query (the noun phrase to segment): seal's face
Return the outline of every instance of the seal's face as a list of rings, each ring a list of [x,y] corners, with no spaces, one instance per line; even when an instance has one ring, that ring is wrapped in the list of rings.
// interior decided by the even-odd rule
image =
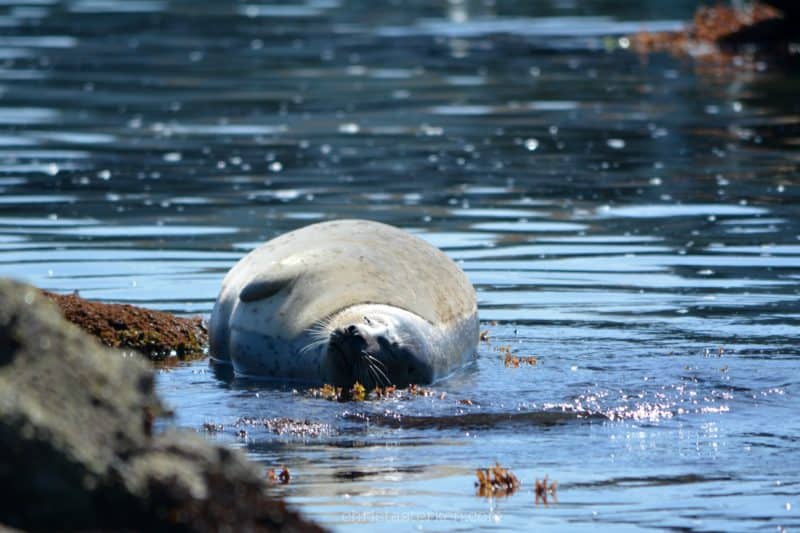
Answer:
[[[427,383],[432,380],[433,370],[425,361],[424,353],[425,347],[419,341],[420,337],[413,324],[394,313],[369,309],[360,306],[360,314],[349,312],[337,318],[335,326],[331,328],[327,351],[327,359],[334,385],[348,387],[359,381],[368,391],[373,388],[393,385],[404,387],[412,383]]]

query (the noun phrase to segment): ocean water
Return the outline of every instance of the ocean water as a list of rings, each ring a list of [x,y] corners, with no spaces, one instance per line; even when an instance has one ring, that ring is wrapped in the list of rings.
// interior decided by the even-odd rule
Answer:
[[[309,223],[343,217],[369,218],[399,226],[435,244],[461,265],[477,289],[482,329],[489,333],[474,362],[424,395],[343,404],[313,397],[303,387],[240,380],[205,360],[160,369],[156,386],[176,414],[170,423],[246,451],[263,469],[289,467],[292,482],[273,488],[303,512],[333,530],[595,530],[675,529],[697,531],[793,530],[800,527],[800,380],[800,110],[798,69],[783,62],[758,59],[738,68],[700,58],[635,54],[621,37],[630,32],[679,28],[692,14],[695,2],[449,1],[378,2],[349,0],[262,3],[152,0],[27,0],[0,3],[0,272],[48,289],[190,315],[209,314],[223,275],[243,254],[269,238]],[[515,472],[523,486],[508,497],[476,496],[475,470],[499,463]],[[558,484],[555,498],[536,502],[535,483],[546,476]],[[506,353],[536,358],[536,365],[505,366]]]

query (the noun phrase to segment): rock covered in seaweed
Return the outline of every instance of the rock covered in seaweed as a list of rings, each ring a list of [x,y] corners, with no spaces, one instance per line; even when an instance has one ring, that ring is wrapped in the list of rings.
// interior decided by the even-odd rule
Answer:
[[[94,336],[107,346],[125,349],[133,349],[147,356],[152,360],[163,360],[173,355],[182,360],[199,358],[205,356],[205,347],[207,343],[207,332],[199,317],[183,318],[168,313],[125,304],[104,303],[85,299],[75,294],[60,294],[45,292],[45,295],[57,304],[66,319]]]

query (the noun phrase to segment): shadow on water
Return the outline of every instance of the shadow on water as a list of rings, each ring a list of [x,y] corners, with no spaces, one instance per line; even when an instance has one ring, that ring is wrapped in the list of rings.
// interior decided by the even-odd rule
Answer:
[[[473,430],[517,429],[541,426],[553,426],[579,420],[602,420],[606,418],[602,414],[546,411],[537,412],[493,413],[468,413],[450,416],[408,416],[397,413],[389,414],[343,413],[341,417],[345,420],[377,425],[391,428],[424,430],[429,429],[443,430],[450,429]]]
[[[234,383],[236,378],[233,367],[230,363],[222,362],[216,360],[210,357],[209,360],[208,365],[215,379],[231,387]]]

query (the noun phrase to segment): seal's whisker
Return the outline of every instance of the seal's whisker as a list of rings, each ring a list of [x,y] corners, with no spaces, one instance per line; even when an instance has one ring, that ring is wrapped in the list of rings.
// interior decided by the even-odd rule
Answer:
[[[391,385],[391,381],[388,377],[384,371],[386,368],[382,361],[373,356],[366,352],[362,352],[366,361],[378,374],[380,376],[385,380],[385,386]],[[379,366],[383,367],[383,371]]]
[[[312,337],[317,339],[326,338],[331,335],[331,330],[330,325],[322,324],[318,324],[320,325],[315,325],[309,328],[309,332]]]
[[[376,385],[389,386],[391,385],[391,381],[385,373],[377,367],[373,366],[374,370],[376,374],[379,379],[376,379]]]
[[[380,387],[383,380],[380,374],[380,370],[371,363],[367,363],[369,364],[369,370],[372,375],[372,381],[374,382],[374,386],[370,388]]]
[[[309,333],[310,337],[316,341],[327,336],[327,332],[326,332],[322,330],[309,330]]]
[[[325,339],[315,339],[310,342],[301,348],[300,349],[300,353],[306,352],[311,349],[316,347],[324,343]]]
[[[304,354],[311,350],[316,348],[324,344],[329,339],[325,338],[313,340],[298,351],[299,354]]]
[[[333,329],[331,326],[334,319],[334,316],[329,316],[318,319],[313,325],[308,330],[312,337],[319,338],[325,338],[329,336]]]
[[[375,372],[374,368],[371,364],[367,364],[367,369],[372,379],[374,386],[370,387],[364,386],[370,389],[373,388],[377,387],[379,384],[379,380]]]
[[[376,358],[366,352],[362,352],[362,356],[367,363],[377,368],[377,363],[381,363],[375,359]]]
[[[380,361],[375,361],[383,366],[383,369],[381,368],[374,361],[372,364],[377,372],[382,376],[386,382],[386,385],[391,385],[391,381],[388,377],[386,368],[382,364]]]
[[[365,352],[364,353],[364,357],[370,361],[378,368],[382,369],[383,371],[387,371],[387,369],[384,363],[375,356],[369,353]]]
[[[385,371],[387,370],[385,364],[373,354],[367,351],[362,351],[362,355],[369,359],[378,365]]]

